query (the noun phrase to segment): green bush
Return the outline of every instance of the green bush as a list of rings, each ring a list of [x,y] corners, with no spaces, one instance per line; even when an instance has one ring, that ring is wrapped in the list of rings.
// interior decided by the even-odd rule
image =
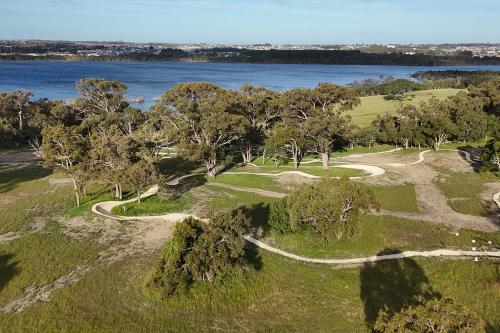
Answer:
[[[246,262],[244,249],[245,243],[244,237],[249,225],[249,219],[239,211],[235,213],[220,214],[213,216],[207,224],[193,218],[188,218],[177,225],[172,239],[166,243],[158,261],[146,282],[146,288],[165,298],[177,293],[186,291],[191,284],[196,281],[207,281],[212,283],[229,275],[234,271],[249,267]]]
[[[290,223],[289,208],[289,203],[288,196],[284,198],[279,200],[271,204],[269,216],[268,221],[269,226],[278,231],[282,233],[286,233],[291,231]]]
[[[485,333],[484,323],[478,315],[459,304],[454,303],[451,299],[439,299],[435,298],[430,300],[406,307],[399,312],[391,315],[385,312],[381,311],[374,326],[374,331],[378,333],[413,333],[431,333],[435,332],[450,333],[463,333],[467,332],[474,333]]]
[[[191,276],[185,268],[185,257],[196,241],[202,233],[204,229],[203,223],[193,218],[187,218],[176,226],[172,239],[166,243],[162,251],[159,259],[155,266],[152,274],[148,279],[146,287],[161,294],[162,298],[170,296],[176,292],[186,290],[191,280]]]
[[[289,201],[290,226],[292,231],[296,231],[305,228],[321,236],[323,240],[328,241],[332,238],[340,239],[344,236],[352,236],[358,229],[360,217],[362,213],[371,209],[379,209],[379,204],[376,200],[371,190],[365,185],[356,183],[351,181],[345,176],[340,179],[324,178],[310,185],[305,185],[296,189],[291,193]]]

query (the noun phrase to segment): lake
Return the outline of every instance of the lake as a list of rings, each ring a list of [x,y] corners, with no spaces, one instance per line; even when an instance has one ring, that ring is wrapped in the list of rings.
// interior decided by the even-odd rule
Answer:
[[[35,98],[43,98],[66,100],[76,97],[75,81],[88,77],[99,77],[121,81],[128,85],[128,97],[133,98],[143,96],[146,102],[134,105],[145,109],[154,103],[154,98],[160,96],[164,91],[177,84],[185,82],[204,81],[235,89],[246,83],[265,87],[276,90],[282,90],[298,87],[312,88],[321,82],[330,82],[342,85],[366,79],[381,79],[389,77],[408,78],[415,71],[456,69],[461,70],[500,70],[500,66],[456,66],[434,67],[390,66],[351,65],[302,65],[280,64],[245,64],[166,62],[69,62],[47,61],[27,61],[23,62],[0,62],[0,91],[11,91],[17,89],[29,90],[34,93]]]

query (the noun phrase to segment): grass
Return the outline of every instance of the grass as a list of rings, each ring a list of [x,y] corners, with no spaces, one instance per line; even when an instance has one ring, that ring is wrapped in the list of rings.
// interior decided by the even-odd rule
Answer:
[[[362,256],[369,256],[378,253],[387,247],[403,250],[431,250],[439,248],[462,249],[470,249],[472,239],[478,240],[478,246],[488,246],[487,242],[491,240],[496,246],[500,246],[500,234],[494,234],[463,230],[458,237],[451,233],[449,228],[445,226],[387,216],[362,216],[358,235],[354,237],[347,237],[340,240],[332,240],[326,243],[316,235],[306,231],[284,234],[271,230],[266,241],[284,250],[313,258],[352,258]]]
[[[361,97],[361,104],[352,111],[346,113],[351,116],[354,123],[362,127],[368,127],[371,123],[378,115],[382,115],[386,113],[395,113],[399,107],[399,102],[395,101],[388,101],[384,99],[384,96],[370,96],[366,97]],[[460,90],[458,89],[438,89],[434,90],[428,90],[412,92],[405,95],[415,95],[415,97],[410,100],[405,102],[405,104],[417,105],[428,100],[433,97],[444,99],[457,94]]]
[[[46,177],[50,174],[48,171],[37,166],[34,166],[12,171],[0,172],[0,234],[19,231],[25,231],[30,229],[30,223],[35,219],[41,217],[48,217],[65,211],[73,204],[67,199],[72,197],[68,186],[49,186]]]
[[[475,173],[471,172],[467,173],[462,173],[452,172],[446,169],[439,168],[440,173],[440,177],[437,181],[437,184],[449,200],[448,201],[449,205],[456,211],[465,214],[484,216],[486,215],[486,209],[485,205],[479,195],[486,189],[485,184],[489,182],[493,182],[498,181],[498,177],[491,173]]]
[[[297,263],[262,251],[260,258],[261,266],[258,272],[210,287],[202,283],[195,284],[187,294],[176,296],[164,302],[156,302],[144,296],[140,287],[146,270],[152,265],[153,258],[134,257],[100,269],[94,269],[78,284],[61,289],[50,302],[37,305],[22,313],[4,315],[0,323],[0,330],[11,332],[34,331],[83,332],[107,332],[140,331],[205,332],[217,330],[223,331],[280,332],[294,331],[305,332],[370,332],[364,320],[382,304],[399,303],[401,295],[412,296],[408,292],[423,283],[431,285],[434,290],[446,297],[450,297],[476,311],[488,322],[491,333],[499,325],[497,309],[500,305],[496,263],[486,260],[476,263],[469,261],[444,261],[437,259],[409,259],[338,270],[328,266]]]
[[[160,196],[156,195],[146,198],[139,203],[135,202],[124,204],[113,208],[112,213],[117,215],[126,216],[156,215],[160,215],[175,212],[181,212],[190,209],[194,203],[194,199],[190,194],[186,194],[173,200],[163,200]]]
[[[392,186],[370,186],[377,200],[380,204],[382,209],[387,210],[395,211],[414,212],[418,212],[418,206],[416,196],[415,188],[414,184],[408,183],[404,185]]]
[[[296,169],[291,165],[287,164],[276,167],[273,165],[266,165],[258,168],[258,169],[252,166],[242,166],[233,168],[227,171],[236,172],[250,172],[258,174],[259,173],[279,173],[289,171],[299,171],[313,175],[318,176],[340,177],[343,176],[354,177],[358,177],[366,175],[366,174],[363,170],[330,166],[330,168],[326,170],[322,168],[320,162],[315,164],[306,164],[300,165],[298,169]]]
[[[238,186],[243,187],[254,188],[279,192],[284,190],[279,184],[278,185],[272,177],[255,175],[240,174],[242,175],[226,174],[223,173],[218,175],[214,178],[206,177],[207,183],[221,183],[225,184]]]
[[[47,302],[38,302],[27,307],[23,312],[0,315],[0,332],[208,332],[212,331],[289,332],[369,332],[368,322],[380,305],[401,303],[417,285],[428,284],[445,297],[450,297],[476,311],[487,323],[489,333],[497,332],[500,327],[500,283],[498,275],[498,262],[482,259],[476,264],[472,260],[408,259],[341,269],[331,266],[300,263],[263,251],[250,256],[258,270],[242,276],[237,276],[211,286],[204,283],[195,283],[189,291],[164,301],[153,300],[144,293],[143,280],[157,258],[158,251],[126,256],[121,260],[108,264],[95,262],[99,252],[113,245],[126,250],[129,243],[118,237],[110,243],[98,244],[93,234],[82,239],[71,238],[62,234],[66,227],[57,223],[70,213],[81,214],[94,202],[106,199],[110,192],[95,187],[81,210],[71,210],[73,200],[70,185],[50,185],[44,177],[48,175],[41,168],[0,174],[0,229],[0,233],[29,230],[30,222],[41,219],[46,222],[43,232],[0,244],[0,306],[11,300],[22,296],[27,287],[45,285],[81,266],[93,265],[78,283],[67,285],[53,293]],[[320,257],[372,255],[388,248],[407,249],[426,249],[439,247],[468,248],[473,238],[481,248],[489,239],[500,245],[500,234],[491,234],[462,230],[459,237],[452,235],[446,227],[389,217],[370,217],[364,217],[359,238],[326,244],[319,243],[306,234],[282,235],[268,234],[275,243],[297,253]],[[209,182],[201,187],[211,191],[206,204],[207,208],[222,210],[244,207],[258,225],[262,225],[268,213],[268,205],[276,199],[211,186]],[[276,185],[270,177],[221,175],[215,181],[244,186],[271,189]],[[384,205],[388,206],[391,197],[411,196],[409,188],[383,188],[378,195],[388,200]],[[460,191],[453,187],[451,194]],[[404,207],[400,201],[395,207]]]

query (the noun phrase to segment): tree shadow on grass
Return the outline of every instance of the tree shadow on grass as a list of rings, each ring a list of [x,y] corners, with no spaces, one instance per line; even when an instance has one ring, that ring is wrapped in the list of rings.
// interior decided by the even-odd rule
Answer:
[[[178,197],[190,191],[195,188],[201,187],[203,185],[207,183],[207,181],[204,175],[195,175],[197,176],[187,177],[180,181],[178,185],[163,185],[161,190],[173,194]]]
[[[189,161],[181,157],[172,157],[174,158],[163,159],[158,162],[158,169],[161,174],[169,178],[169,180],[181,176],[191,173],[201,167],[200,163],[196,162]]]
[[[433,290],[422,268],[413,259],[405,258],[407,259],[381,261],[373,263],[368,263],[363,266],[360,273],[360,295],[364,305],[365,321],[368,327],[372,327],[380,311],[385,311],[390,313],[394,313],[411,304],[418,297],[429,299],[441,296]],[[383,255],[401,253],[396,249],[386,248],[377,255]]]
[[[51,170],[45,169],[38,165],[32,165],[23,168],[4,172],[0,172],[0,193],[5,193],[10,191],[16,188],[20,184],[29,181],[40,179],[45,177],[51,174]]]
[[[14,262],[12,261],[13,255],[9,254],[4,254],[0,255],[0,291],[4,288],[13,277],[18,273],[19,273],[19,269],[17,266],[18,262]]]
[[[259,238],[265,236],[269,232],[270,228],[269,224],[267,223],[270,211],[270,205],[263,203],[257,203],[259,204],[254,204],[250,206],[246,206],[238,208],[240,210],[248,217],[251,219],[251,232],[255,235],[259,237]]]
[[[471,167],[473,168],[474,172],[479,172],[484,164],[480,161],[481,156],[480,153],[480,149],[472,147],[473,146],[467,145],[466,146],[462,146],[457,148],[457,150],[465,151],[469,153],[471,157],[471,158],[474,162],[472,163],[467,159],[464,153],[458,152],[458,153],[462,158],[465,161],[470,164]]]

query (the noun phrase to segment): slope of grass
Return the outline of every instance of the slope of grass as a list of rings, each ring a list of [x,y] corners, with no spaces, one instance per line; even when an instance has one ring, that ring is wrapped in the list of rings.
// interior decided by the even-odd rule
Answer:
[[[369,96],[367,97],[361,97],[361,104],[352,111],[348,112],[347,114],[351,115],[353,122],[362,127],[366,127],[370,125],[372,121],[376,119],[377,115],[382,115],[386,113],[395,113],[401,104],[396,101],[388,101],[384,99],[384,96]],[[428,90],[412,92],[405,95],[410,96],[414,95],[416,96],[404,102],[406,104],[417,105],[428,100],[433,97],[444,99],[457,94],[460,90],[458,89],[438,89],[434,90]]]
[[[500,245],[500,234],[494,234],[463,230],[458,237],[451,233],[449,227],[422,222],[417,222],[396,217],[384,216],[362,216],[358,235],[351,237],[345,237],[340,240],[333,239],[326,243],[318,236],[305,231],[284,234],[271,230],[266,241],[282,249],[298,254],[313,258],[349,258],[373,255],[381,251],[386,247],[395,248],[402,250],[430,250],[440,248],[470,249],[472,239],[476,239],[479,246],[488,246],[487,241],[491,241],[495,244]]]
[[[226,174],[223,173],[218,175],[214,178],[206,177],[208,183],[220,183],[250,188],[254,188],[279,192],[284,190],[272,177],[255,175],[240,174],[242,175]]]
[[[486,188],[485,183],[498,181],[498,177],[491,173],[475,173],[471,172],[467,173],[457,173],[444,169],[440,169],[441,173],[441,177],[436,182],[449,200],[448,202],[451,207],[458,212],[465,214],[484,216],[486,213],[485,205],[479,196]]]
[[[140,203],[136,202],[129,203],[114,207],[111,212],[116,215],[127,216],[156,215],[160,215],[175,212],[181,212],[190,209],[194,203],[194,199],[190,194],[186,194],[173,200],[165,200],[156,195],[143,199]]]
[[[379,186],[370,186],[377,200],[380,204],[382,209],[394,211],[418,212],[418,204],[417,204],[415,188],[414,184],[406,183],[408,184],[396,186],[387,186],[383,187]]]
[[[155,259],[135,257],[89,272],[83,281],[75,285],[61,289],[50,302],[37,304],[23,313],[5,315],[0,322],[0,331],[13,332],[43,331],[48,332],[207,332],[217,330],[228,332],[369,332],[368,324],[372,314],[385,304],[397,304],[403,301],[400,297],[410,297],[418,294],[418,287],[424,283],[446,297],[450,297],[476,311],[486,320],[492,333],[499,323],[498,309],[500,302],[495,262],[486,260],[476,263],[469,261],[445,261],[437,259],[408,259],[355,268],[333,269],[329,266],[301,264],[262,251],[259,261],[261,263],[259,271],[212,286],[201,283],[195,284],[186,295],[177,295],[166,301],[155,302],[142,295],[141,286],[145,273]]]
[[[483,259],[477,264],[471,260],[407,259],[340,269],[331,266],[300,263],[262,251],[256,253],[249,249],[247,254],[256,270],[243,276],[236,276],[213,285],[196,282],[188,292],[163,301],[153,300],[144,293],[143,284],[146,275],[157,259],[159,250],[126,256],[117,262],[95,261],[99,250],[112,246],[126,251],[128,243],[119,238],[105,244],[98,244],[92,236],[85,238],[71,238],[61,234],[65,229],[53,216],[62,217],[73,204],[71,189],[68,185],[50,185],[44,175],[32,170],[31,174],[15,174],[0,179],[0,185],[9,184],[0,193],[0,233],[27,229],[32,221],[41,220],[46,223],[41,233],[0,244],[0,305],[24,295],[27,287],[45,285],[81,266],[92,266],[76,284],[69,284],[54,292],[46,302],[38,302],[27,307],[23,312],[0,315],[0,332],[212,332],[370,332],[368,325],[372,316],[381,306],[402,303],[422,283],[428,284],[444,297],[450,297],[476,311],[487,323],[489,332],[497,332],[500,327],[500,292],[497,262]],[[467,248],[475,238],[481,249],[488,240],[500,245],[500,235],[462,230],[459,237],[450,234],[446,227],[387,217],[368,217],[363,218],[360,235],[354,239],[331,243],[327,246],[304,234],[284,236],[269,234],[273,241],[294,252],[310,255],[330,257],[337,256],[351,257],[357,254],[373,254],[387,249],[432,248],[438,247]],[[219,188],[208,184],[201,186],[211,191],[206,207],[218,210],[232,209],[243,206],[258,226],[263,225],[268,213],[268,206],[274,199]],[[273,186],[268,179],[249,178],[225,180],[251,185]],[[97,188],[92,200],[100,200],[111,192],[100,193]],[[381,197],[392,197],[385,189]],[[409,189],[392,189],[408,194]]]

